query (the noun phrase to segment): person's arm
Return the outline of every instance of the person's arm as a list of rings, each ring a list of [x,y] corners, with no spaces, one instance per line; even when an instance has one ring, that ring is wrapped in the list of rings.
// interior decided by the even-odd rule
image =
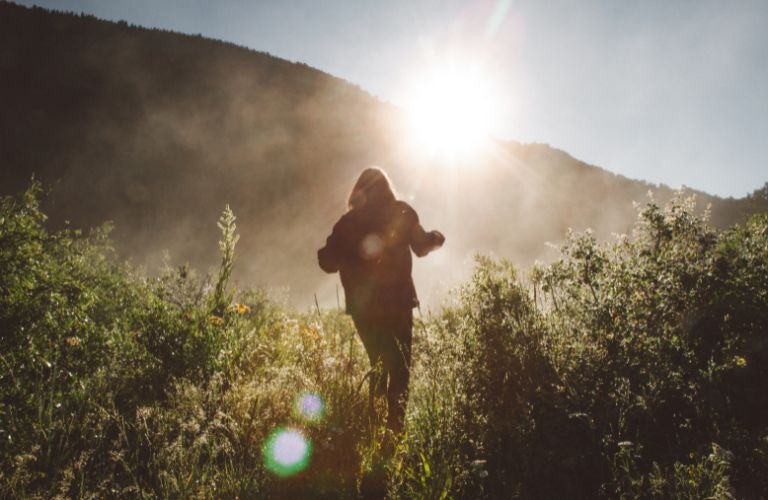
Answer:
[[[445,237],[440,232],[435,230],[426,232],[419,222],[417,213],[412,210],[413,223],[411,228],[410,241],[410,245],[414,253],[419,257],[425,256],[431,251],[441,247],[445,241]]]
[[[322,248],[318,250],[318,260],[320,268],[327,273],[333,273],[339,271],[342,258],[341,239],[340,232],[341,220],[334,227],[330,236],[327,238],[326,245]]]

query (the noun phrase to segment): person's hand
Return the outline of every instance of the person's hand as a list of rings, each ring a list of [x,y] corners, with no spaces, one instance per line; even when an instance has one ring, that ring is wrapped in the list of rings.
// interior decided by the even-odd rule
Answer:
[[[440,247],[444,244],[445,240],[445,236],[440,232],[436,230],[432,231],[431,232],[434,243],[436,247]]]

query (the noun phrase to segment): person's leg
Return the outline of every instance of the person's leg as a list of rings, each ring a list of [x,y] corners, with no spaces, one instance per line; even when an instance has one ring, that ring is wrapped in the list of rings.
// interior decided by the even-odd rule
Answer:
[[[353,321],[363,344],[369,359],[372,371],[369,375],[369,411],[373,412],[374,397],[386,394],[387,388],[387,373],[383,357],[383,353],[382,334],[380,322],[373,318],[365,316],[353,316]]]
[[[398,434],[402,431],[408,396],[408,388],[410,375],[412,330],[412,310],[403,310],[393,311],[387,323],[390,331],[392,342],[385,350],[385,361],[390,377],[387,394],[388,398],[388,411],[387,426],[394,434]]]

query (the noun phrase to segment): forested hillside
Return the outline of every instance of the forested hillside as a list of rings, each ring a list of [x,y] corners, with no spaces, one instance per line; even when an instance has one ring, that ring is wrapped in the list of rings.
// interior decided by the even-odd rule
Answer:
[[[216,40],[102,21],[92,17],[30,9],[3,2],[0,6],[0,137],[0,194],[13,194],[25,188],[33,174],[51,192],[45,199],[50,227],[90,228],[110,219],[116,224],[113,236],[118,253],[157,270],[166,249],[175,260],[205,269],[215,263],[215,213],[228,202],[239,216],[241,232],[239,280],[290,290],[295,303],[309,305],[316,291],[322,304],[335,304],[335,281],[317,269],[315,254],[338,216],[345,210],[346,194],[360,169],[375,164],[388,170],[401,196],[418,209],[425,227],[442,229],[449,241],[441,254],[416,264],[416,281],[422,298],[443,297],[447,288],[470,275],[473,253],[493,253],[523,265],[554,256],[545,243],[562,241],[568,228],[592,228],[600,239],[629,230],[636,214],[632,201],[644,203],[650,190],[662,204],[671,197],[671,189],[625,178],[581,162],[547,145],[498,142],[484,154],[450,165],[407,148],[401,111],[351,84],[307,66]],[[712,204],[712,223],[719,228],[744,220],[745,214],[767,210],[765,197],[728,201],[700,193],[699,208]]]

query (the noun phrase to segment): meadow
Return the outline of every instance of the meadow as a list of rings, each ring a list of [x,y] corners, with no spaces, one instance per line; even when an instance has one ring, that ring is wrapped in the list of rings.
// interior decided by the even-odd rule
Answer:
[[[452,295],[438,313],[416,316],[410,398],[404,433],[385,468],[389,498],[756,498],[768,495],[768,221],[768,215],[752,216],[746,224],[717,232],[693,210],[692,200],[678,196],[662,208],[652,202],[639,208],[634,232],[601,244],[591,233],[568,233],[556,261],[522,272],[507,262],[478,256],[473,277]],[[115,256],[107,225],[84,234],[76,230],[48,231],[40,204],[40,186],[33,183],[26,192],[0,200],[0,498],[356,498],[364,478],[377,465],[383,429],[382,401],[369,411],[366,377],[370,367],[350,319],[340,310],[293,310],[263,290],[233,286],[230,279],[236,260],[236,217],[228,208],[221,214],[220,268],[209,276],[169,260],[162,272],[152,275]],[[301,452],[294,468],[286,465],[274,443],[287,436]]]

